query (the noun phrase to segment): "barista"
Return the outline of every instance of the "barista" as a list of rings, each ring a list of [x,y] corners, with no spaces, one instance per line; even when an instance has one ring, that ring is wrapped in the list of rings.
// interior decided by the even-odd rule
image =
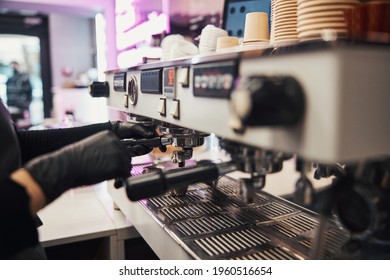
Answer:
[[[129,146],[125,147],[118,139],[125,138],[150,138],[155,136],[155,131],[146,127],[118,121],[91,125],[75,128],[57,129],[38,131],[18,131],[15,127],[8,112],[0,98],[0,220],[1,224],[0,235],[0,259],[23,259],[46,258],[40,246],[34,218],[36,212],[53,201],[68,189],[84,185],[94,184],[108,179],[128,177],[131,166],[131,157],[148,153],[152,150],[141,145]]]

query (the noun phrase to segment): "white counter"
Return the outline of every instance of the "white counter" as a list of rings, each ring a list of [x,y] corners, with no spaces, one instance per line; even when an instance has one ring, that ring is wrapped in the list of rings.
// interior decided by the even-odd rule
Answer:
[[[47,247],[100,238],[106,238],[108,246],[107,247],[106,258],[111,259],[124,259],[124,240],[140,236],[132,225],[121,212],[114,209],[112,200],[107,192],[107,181],[97,185],[70,190],[65,193],[59,198],[39,212],[38,215],[44,224],[39,229],[40,240],[44,247]]]

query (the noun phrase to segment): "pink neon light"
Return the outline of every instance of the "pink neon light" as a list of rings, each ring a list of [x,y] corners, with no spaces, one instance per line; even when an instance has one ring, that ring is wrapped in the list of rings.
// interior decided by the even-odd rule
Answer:
[[[148,40],[153,35],[162,33],[168,29],[167,18],[166,14],[161,14],[157,15],[155,11],[154,13],[149,14],[149,20],[125,32],[117,33],[117,42],[116,40],[118,50],[122,50],[133,46],[138,43]]]

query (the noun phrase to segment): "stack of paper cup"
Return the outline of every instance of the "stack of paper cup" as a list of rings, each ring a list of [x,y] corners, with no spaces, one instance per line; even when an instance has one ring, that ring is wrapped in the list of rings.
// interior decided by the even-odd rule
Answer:
[[[198,54],[198,48],[192,43],[188,41],[181,35],[177,34],[172,34],[174,35],[169,35],[162,40],[161,45],[162,51],[162,55],[161,60],[168,60],[180,58],[185,57],[189,57]]]
[[[268,42],[270,38],[269,29],[268,18],[268,14],[264,12],[252,12],[246,14],[245,26],[244,35],[244,43],[253,42],[264,42],[264,41]]]
[[[247,49],[265,48],[269,46],[270,35],[269,30],[268,18],[268,14],[264,12],[252,12],[246,14],[245,26],[244,35],[244,39],[242,44],[242,48],[246,50]]]
[[[294,43],[298,41],[297,20],[297,0],[273,0],[271,4],[271,9],[273,12],[273,17],[271,30],[272,34],[272,43],[275,47],[279,46],[288,45]]]
[[[299,41],[316,40],[320,39],[327,40],[332,40],[344,37],[348,37],[348,29],[346,18],[346,11],[360,6],[361,4],[359,0],[319,0],[315,1],[303,0],[298,0],[298,10],[297,15],[298,21],[297,28]]]
[[[199,52],[202,53],[206,53],[215,52],[217,47],[217,39],[220,37],[224,37],[228,36],[228,32],[227,31],[210,24],[203,28],[200,36],[199,47]]]

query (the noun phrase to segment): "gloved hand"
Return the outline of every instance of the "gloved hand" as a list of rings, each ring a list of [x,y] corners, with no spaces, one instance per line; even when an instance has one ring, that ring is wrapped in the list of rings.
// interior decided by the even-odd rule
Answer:
[[[67,190],[74,187],[94,184],[102,181],[119,177],[129,177],[131,165],[130,156],[144,152],[135,148],[129,151],[118,139],[112,132],[107,131],[103,131],[54,152],[40,156],[28,162],[25,167],[36,181],[38,182],[46,196],[47,201],[51,202]]]
[[[144,155],[150,153],[152,150],[152,148],[149,148],[142,145],[137,145],[131,146],[127,145],[126,147],[128,151],[128,153],[131,157]]]
[[[110,121],[111,125],[111,129],[120,139],[133,138],[150,138],[154,137],[158,135],[154,128],[155,127],[150,127],[139,124],[134,124],[129,122],[119,121]],[[128,146],[127,147],[132,156],[138,156],[146,154],[152,151],[152,149],[147,148],[141,145],[137,145],[132,147]],[[159,147],[161,152],[166,152],[167,148],[165,146]]]
[[[138,124],[134,124],[129,122],[119,121],[110,121],[112,127],[111,129],[120,139],[131,138],[151,138],[155,136],[157,136],[157,134],[153,127],[150,127]]]

